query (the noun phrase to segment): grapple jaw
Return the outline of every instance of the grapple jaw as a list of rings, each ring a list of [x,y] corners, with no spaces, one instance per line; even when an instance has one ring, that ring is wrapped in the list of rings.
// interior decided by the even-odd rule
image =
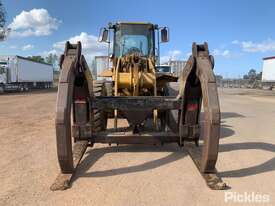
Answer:
[[[59,58],[61,59],[60,63],[61,69],[58,88],[56,108],[56,116],[55,121],[56,129],[57,151],[58,158],[61,170],[64,173],[72,173],[74,170],[76,164],[73,160],[72,144],[71,121],[71,117],[73,117],[73,123],[82,122],[78,119],[76,114],[79,109],[80,111],[81,104],[77,104],[77,100],[80,100],[84,103],[88,105],[89,98],[93,93],[91,85],[92,83],[92,79],[84,57],[81,54],[81,43],[79,42],[76,44],[71,44],[67,41],[64,54]],[[82,113],[84,117],[89,115],[88,109],[87,109]],[[74,106],[72,109],[72,104]]]
[[[180,91],[179,95],[182,99],[182,103],[183,107],[180,116],[179,128],[180,140],[180,144],[183,144],[183,141],[192,139],[197,142],[200,136],[200,120],[201,106],[203,105],[204,112],[203,131],[203,148],[200,166],[200,170],[203,172],[214,172],[218,154],[218,149],[220,133],[220,110],[217,87],[213,70],[214,65],[213,57],[209,55],[209,52],[207,42],[200,46],[193,42],[192,49],[192,55],[188,60],[180,78]]]

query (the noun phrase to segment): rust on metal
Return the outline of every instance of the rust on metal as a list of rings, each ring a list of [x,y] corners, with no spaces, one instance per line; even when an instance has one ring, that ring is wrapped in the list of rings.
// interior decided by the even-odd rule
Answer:
[[[173,97],[153,96],[149,98],[145,96],[133,96],[129,97],[125,96],[118,96],[116,97],[100,97],[96,98],[91,101],[91,108],[106,109],[117,109],[126,111],[130,111],[133,110],[138,111],[154,109],[161,109],[165,110],[170,109],[179,109],[181,104],[180,100]]]
[[[223,190],[228,189],[228,187],[225,182],[224,183],[220,176],[219,178],[219,176],[218,172],[216,169],[209,173],[201,173],[202,177],[205,179],[206,183],[211,189],[216,190]],[[198,147],[193,144],[187,143],[186,143],[185,147],[190,156],[194,162],[197,168],[201,171],[201,162],[202,150],[201,146]]]
[[[180,94],[182,97],[182,104],[183,106],[180,118],[180,134],[181,138],[180,141],[182,145],[185,137],[189,136],[190,126],[195,124],[199,124],[199,117],[201,105],[202,103],[204,108],[203,147],[201,158],[201,165],[200,169],[202,173],[210,172],[214,172],[218,154],[218,149],[220,133],[220,109],[217,89],[215,81],[215,77],[212,69],[213,67],[209,53],[207,42],[203,45],[198,45],[194,43],[192,47],[192,55],[187,62],[182,74],[180,81],[181,81],[180,88]],[[190,111],[190,104],[197,104],[197,110],[194,110],[194,106],[192,106],[192,111]]]
[[[53,191],[59,190],[63,190],[68,189],[71,185],[71,180],[75,171],[75,170],[70,173],[60,173],[53,184],[51,185],[50,189]],[[74,145],[73,152],[73,164],[75,168],[76,169],[80,161],[86,150],[88,145],[88,141],[79,141]]]

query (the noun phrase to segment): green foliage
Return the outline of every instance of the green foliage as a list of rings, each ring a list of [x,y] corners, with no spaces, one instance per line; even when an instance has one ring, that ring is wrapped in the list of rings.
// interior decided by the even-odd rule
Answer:
[[[248,73],[248,75],[249,79],[256,79],[257,74],[255,69],[250,69]]]
[[[55,64],[58,62],[58,56],[55,54],[50,53],[45,59],[46,63],[54,65]]]
[[[249,79],[248,75],[246,73],[243,77],[243,79],[247,80],[248,79]]]
[[[42,63],[46,63],[44,58],[41,56],[29,56],[28,59],[38,62]]]
[[[6,22],[6,14],[2,1],[0,0],[0,28],[3,28]]]
[[[60,69],[59,66],[59,57],[55,54],[50,53],[46,58],[45,56],[45,62],[52,65],[54,69],[54,70],[58,71]]]
[[[29,56],[28,59],[38,62],[43,63],[51,64],[54,68],[54,69],[58,70],[58,61],[59,59],[57,55],[55,54],[49,54],[48,56],[44,58],[41,56]]]
[[[256,79],[258,80],[262,80],[262,72],[261,72],[257,74]]]
[[[258,73],[257,73],[255,69],[250,69],[247,74],[244,75],[243,78],[244,79],[249,81],[249,83],[252,83],[256,81],[257,80],[261,80],[262,76],[262,72]]]
[[[223,76],[221,75],[215,75],[217,81],[221,81],[223,78]]]
[[[7,32],[4,27],[6,22],[6,13],[3,5],[1,1],[1,0],[0,1],[0,41],[3,41],[5,38],[7,34],[5,33]]]

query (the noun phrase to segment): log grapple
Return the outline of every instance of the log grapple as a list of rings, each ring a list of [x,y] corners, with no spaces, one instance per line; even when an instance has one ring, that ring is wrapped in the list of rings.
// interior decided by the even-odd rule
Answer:
[[[209,53],[207,42],[201,45],[193,43],[192,48],[192,53],[186,63],[179,77],[167,74],[159,74],[156,69],[157,59],[155,44],[155,32],[160,30],[162,41],[167,41],[168,30],[149,23],[118,23],[103,29],[102,39],[107,41],[108,30],[114,29],[113,53],[111,57],[112,63],[112,69],[105,72],[105,76],[112,80],[94,80],[84,56],[82,54],[81,43],[74,44],[66,43],[64,54],[60,58],[61,69],[57,97],[55,126],[56,130],[57,154],[61,172],[52,186],[51,190],[61,190],[69,188],[71,180],[88,146],[92,146],[96,143],[119,144],[142,144],[161,145],[167,143],[176,143],[187,150],[208,185],[212,189],[226,189],[226,185],[218,175],[215,165],[217,160],[220,132],[220,109],[215,76],[213,72],[214,64],[214,59]],[[120,128],[117,122],[126,118],[128,125]],[[112,127],[107,127],[107,121],[113,122]]]

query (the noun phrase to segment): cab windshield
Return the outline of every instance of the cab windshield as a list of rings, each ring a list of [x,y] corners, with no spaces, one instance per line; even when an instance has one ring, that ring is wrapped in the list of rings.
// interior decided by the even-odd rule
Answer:
[[[0,75],[5,73],[5,68],[0,66]]]
[[[121,24],[116,27],[114,41],[115,41],[114,48],[114,54],[116,57],[120,57],[129,54],[137,53],[142,56],[148,56],[153,55],[153,47],[154,49],[153,40],[153,35],[154,35],[153,31],[152,26],[148,25],[133,25]]]
[[[156,71],[159,72],[171,72],[171,67],[169,66],[156,66]]]
[[[0,74],[1,74],[5,73],[5,69],[7,65],[7,62],[0,62]]]

